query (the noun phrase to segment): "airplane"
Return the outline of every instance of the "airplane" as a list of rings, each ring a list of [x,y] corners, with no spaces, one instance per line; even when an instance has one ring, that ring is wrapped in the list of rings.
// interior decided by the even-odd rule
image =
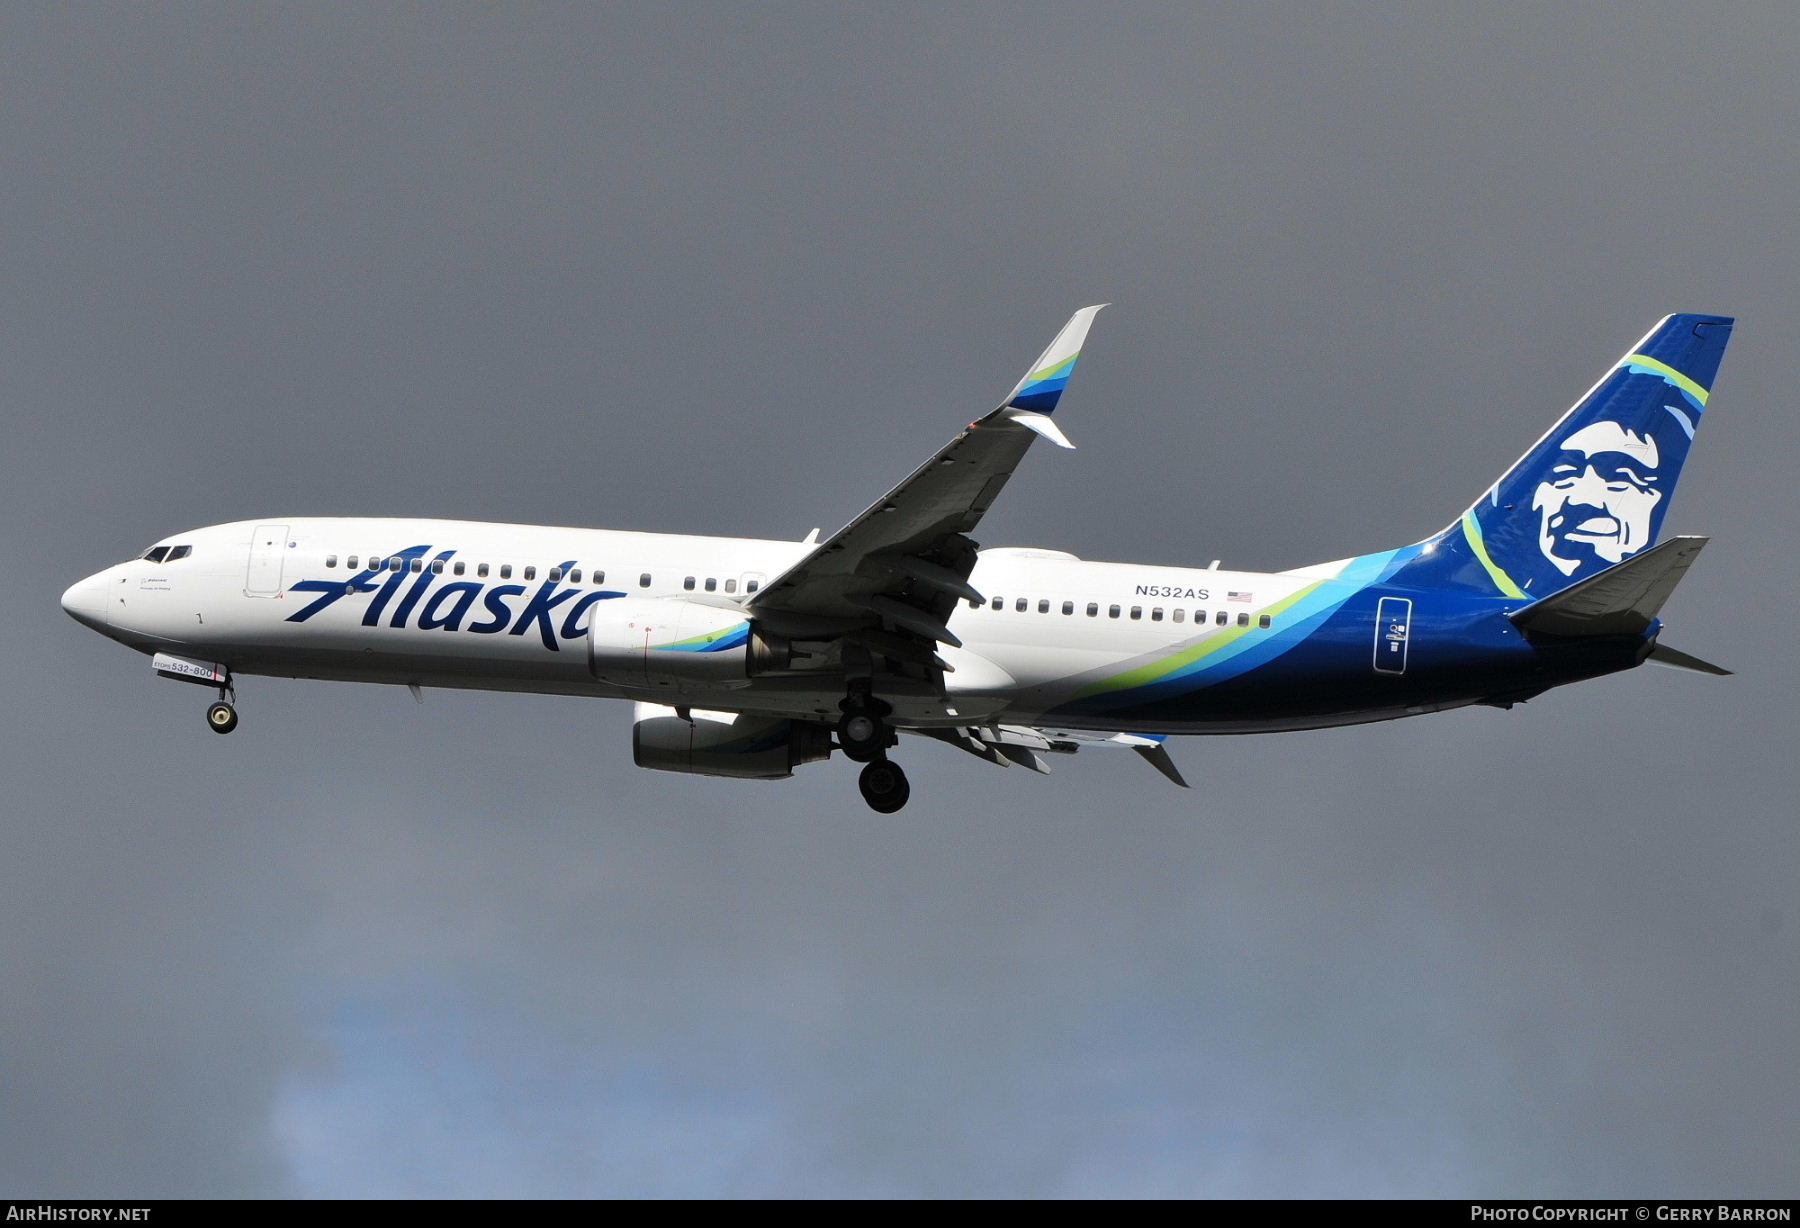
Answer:
[[[236,681],[254,675],[431,687],[579,695],[634,700],[633,759],[642,768],[741,779],[779,779],[837,752],[859,765],[861,797],[883,815],[906,805],[911,784],[892,754],[902,733],[945,743],[993,764],[1048,772],[1048,758],[1095,746],[1130,749],[1183,788],[1167,738],[1326,728],[1483,705],[1506,708],[1556,687],[1653,662],[1715,675],[1730,672],[1659,643],[1661,608],[1708,538],[1657,538],[1731,332],[1732,318],[1688,313],[1664,317],[1455,521],[1415,544],[1275,573],[1090,561],[1054,549],[982,548],[972,535],[1034,441],[1073,448],[1055,416],[1099,305],[1077,311],[1006,399],[830,537],[785,541],[424,519],[273,516],[184,531],[68,587],[61,605],[76,621],[151,657],[155,675],[217,689],[206,723],[222,735],[237,728]]]

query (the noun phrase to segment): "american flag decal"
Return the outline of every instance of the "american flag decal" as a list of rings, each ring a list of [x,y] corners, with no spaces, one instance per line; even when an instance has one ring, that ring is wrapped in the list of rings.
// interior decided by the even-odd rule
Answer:
[[[1253,600],[1253,594],[1249,592],[1237,591],[1231,591],[1227,593],[1227,600],[1231,602],[1248,603]]]

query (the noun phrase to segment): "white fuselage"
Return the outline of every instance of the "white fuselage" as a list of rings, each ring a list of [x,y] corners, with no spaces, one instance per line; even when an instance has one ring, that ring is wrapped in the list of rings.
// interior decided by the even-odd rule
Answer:
[[[653,677],[642,687],[595,676],[587,649],[586,628],[598,603],[619,596],[684,599],[729,610],[812,551],[810,543],[440,520],[290,517],[211,526],[164,539],[192,549],[176,561],[129,560],[81,581],[63,599],[75,616],[135,649],[221,662],[236,674],[600,696],[803,717],[832,715],[843,690],[841,677],[801,672],[775,677],[707,678]],[[948,624],[964,647],[943,646],[947,694],[894,695],[897,713],[916,723],[966,724],[971,720],[1029,720],[1110,667],[1230,631],[1257,630],[1267,609],[1310,582],[1307,577],[1082,561],[1054,550],[995,549],[983,551],[969,583],[988,599],[978,606],[960,599]],[[343,590],[359,574],[369,577],[356,592]]]

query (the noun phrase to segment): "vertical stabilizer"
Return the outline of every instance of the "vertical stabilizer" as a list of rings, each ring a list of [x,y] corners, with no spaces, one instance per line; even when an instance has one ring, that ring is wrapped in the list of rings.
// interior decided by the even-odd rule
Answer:
[[[1396,583],[1452,588],[1514,598],[1541,599],[1616,565],[1655,545],[1734,324],[1729,317],[1678,313],[1667,317],[1624,355],[1576,405],[1451,526],[1401,555],[1409,556],[1392,577]]]

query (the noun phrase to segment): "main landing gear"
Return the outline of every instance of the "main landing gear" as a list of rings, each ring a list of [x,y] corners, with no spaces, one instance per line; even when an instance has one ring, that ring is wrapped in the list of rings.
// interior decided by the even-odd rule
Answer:
[[[849,759],[864,764],[859,780],[859,788],[866,803],[878,813],[891,814],[902,808],[910,797],[910,787],[902,768],[887,759],[886,750],[897,742],[897,737],[886,719],[891,707],[870,694],[865,686],[854,690],[839,704],[843,715],[837,725],[838,746]]]
[[[900,766],[883,757],[865,764],[859,776],[859,788],[866,803],[875,811],[882,814],[892,814],[903,808],[910,796],[910,785]]]
[[[220,688],[220,699],[210,705],[207,711],[207,724],[215,733],[228,734],[237,728],[239,719],[235,706],[226,698],[235,699],[235,690],[229,679]]]

